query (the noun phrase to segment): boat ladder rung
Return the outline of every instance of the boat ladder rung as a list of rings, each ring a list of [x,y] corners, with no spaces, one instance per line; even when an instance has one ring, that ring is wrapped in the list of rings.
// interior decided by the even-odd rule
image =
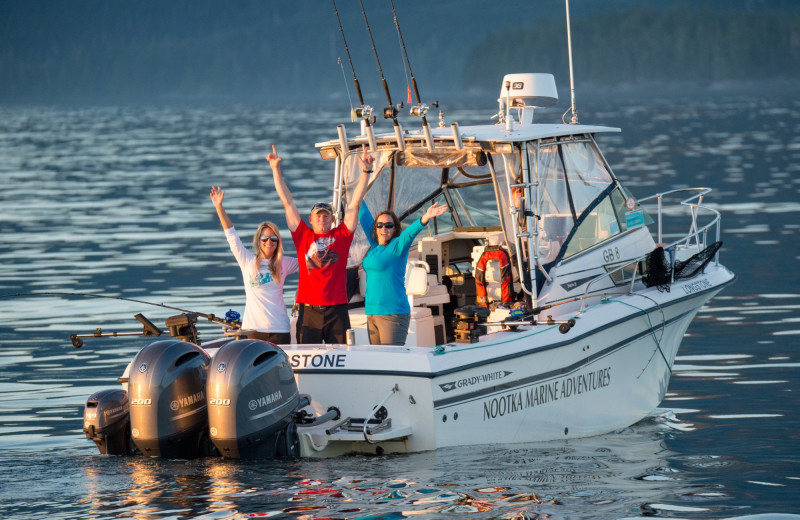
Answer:
[[[373,419],[368,422],[367,433],[370,437],[370,440],[375,442],[393,440],[407,437],[412,434],[412,427],[403,425],[392,426],[391,418],[387,418],[380,421]],[[342,441],[360,441],[364,440],[363,418],[348,418],[335,428],[327,430],[326,433],[329,440]]]

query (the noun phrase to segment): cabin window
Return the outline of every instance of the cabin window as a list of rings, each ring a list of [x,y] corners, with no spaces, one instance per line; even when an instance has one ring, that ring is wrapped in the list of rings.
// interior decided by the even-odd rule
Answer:
[[[537,175],[540,183],[540,199],[537,213],[540,217],[539,224],[539,257],[542,265],[556,260],[577,221],[608,188],[614,181],[602,158],[588,139],[581,135],[553,140],[527,143],[530,164],[536,167],[531,176]],[[575,233],[565,254],[565,258],[620,232],[619,223],[613,206],[609,200],[592,209]]]
[[[540,182],[540,197],[539,206],[536,212],[542,217],[539,221],[539,262],[547,263],[555,259],[573,226],[574,218],[570,206],[563,163],[557,145],[543,145],[539,146],[538,165],[536,159],[536,146],[534,142],[528,148],[532,165],[537,165]]]
[[[565,259],[573,255],[589,248],[612,237],[620,232],[620,226],[610,197],[606,197],[586,215],[571,238],[564,256]]]
[[[565,143],[561,145],[562,149],[564,164],[569,185],[569,189],[576,215],[581,215],[586,208],[614,181],[602,161],[588,141],[578,143]]]
[[[616,210],[621,231],[627,231],[626,214],[630,212],[627,208],[625,202],[628,197],[631,196],[624,188],[620,187],[619,189],[615,190],[611,193],[613,204]],[[653,220],[645,210],[645,209],[637,203],[634,211],[643,213],[643,223],[646,225],[650,225],[654,223]]]

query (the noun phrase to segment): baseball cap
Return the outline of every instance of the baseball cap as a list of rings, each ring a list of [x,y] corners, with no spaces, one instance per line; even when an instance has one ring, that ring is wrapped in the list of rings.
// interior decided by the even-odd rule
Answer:
[[[319,211],[326,211],[332,215],[332,207],[330,203],[324,202],[317,202],[312,206],[311,211],[311,215],[312,215]]]

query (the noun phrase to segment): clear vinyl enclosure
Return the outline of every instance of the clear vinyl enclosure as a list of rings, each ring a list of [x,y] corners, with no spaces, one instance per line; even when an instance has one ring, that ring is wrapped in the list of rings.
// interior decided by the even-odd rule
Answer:
[[[520,252],[525,263],[532,266],[531,257],[538,257],[538,264],[546,269],[560,261],[564,261],[625,231],[628,195],[618,183],[589,134],[513,143],[512,153],[498,153],[491,142],[458,151],[450,150],[432,152],[380,150],[376,153],[375,171],[370,177],[365,201],[372,215],[385,210],[393,210],[404,224],[422,216],[426,207],[435,201],[449,205],[450,211],[430,222],[420,237],[438,235],[448,232],[478,228],[502,231],[513,256]],[[345,157],[343,166],[341,208],[345,205],[362,169],[354,151]],[[368,247],[364,231],[358,228],[351,250],[350,265],[359,264]],[[538,233],[528,232],[537,223]]]

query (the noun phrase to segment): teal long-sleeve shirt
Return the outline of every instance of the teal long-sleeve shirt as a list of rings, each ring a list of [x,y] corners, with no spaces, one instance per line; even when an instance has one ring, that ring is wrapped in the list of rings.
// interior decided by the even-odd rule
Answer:
[[[421,232],[424,227],[419,218],[411,224],[398,236],[385,245],[379,245],[372,237],[374,219],[363,201],[359,211],[359,221],[367,237],[371,247],[362,261],[362,265],[367,277],[365,301],[365,314],[370,315],[404,314],[411,312],[405,288],[405,274],[409,247],[417,235]]]

